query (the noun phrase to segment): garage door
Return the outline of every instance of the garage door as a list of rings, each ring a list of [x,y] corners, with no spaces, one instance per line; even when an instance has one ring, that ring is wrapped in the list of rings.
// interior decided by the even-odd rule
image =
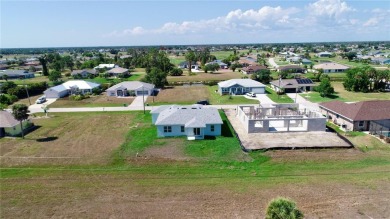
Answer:
[[[146,95],[148,95],[148,93],[149,95],[148,90],[143,91],[141,90],[142,91],[137,91],[137,96]]]
[[[264,94],[265,93],[265,89],[263,88],[252,88],[252,92],[253,92],[257,94]]]

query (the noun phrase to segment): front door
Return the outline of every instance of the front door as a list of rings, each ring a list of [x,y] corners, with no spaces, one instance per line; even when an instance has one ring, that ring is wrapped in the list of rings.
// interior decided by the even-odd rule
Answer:
[[[117,90],[117,96],[124,96],[123,91],[124,90]]]
[[[193,128],[193,132],[195,136],[199,136],[200,134],[200,128]]]

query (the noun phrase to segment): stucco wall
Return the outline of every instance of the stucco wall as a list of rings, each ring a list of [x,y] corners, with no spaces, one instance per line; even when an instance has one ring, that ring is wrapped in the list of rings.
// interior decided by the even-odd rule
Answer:
[[[20,124],[17,124],[16,126],[8,128],[4,128],[4,130],[6,134],[6,135],[11,136],[16,136],[20,134],[21,134],[21,129]],[[22,122],[23,126],[24,130],[25,129],[31,125],[29,124],[31,124],[29,120],[26,120]]]

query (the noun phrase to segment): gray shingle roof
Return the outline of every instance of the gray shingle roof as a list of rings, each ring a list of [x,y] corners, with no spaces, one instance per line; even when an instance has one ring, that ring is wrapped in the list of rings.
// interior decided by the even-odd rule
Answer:
[[[212,107],[204,108],[200,105],[195,104],[190,106],[177,106],[173,105],[168,107],[166,106],[161,106],[163,110],[156,109],[153,113],[160,111],[159,115],[155,123],[157,125],[183,125],[186,127],[206,127],[207,124],[223,124],[222,120],[217,109]]]
[[[6,128],[17,126],[15,125],[19,124],[19,120],[18,122],[11,113],[7,111],[0,111],[0,127],[4,127],[2,128],[8,127]]]
[[[126,88],[128,90],[134,90],[142,88],[142,85],[145,89],[149,90],[154,88],[155,86],[152,84],[142,82],[138,81],[125,81],[127,82],[122,82],[111,87],[106,90],[109,91],[114,91],[121,87]]]

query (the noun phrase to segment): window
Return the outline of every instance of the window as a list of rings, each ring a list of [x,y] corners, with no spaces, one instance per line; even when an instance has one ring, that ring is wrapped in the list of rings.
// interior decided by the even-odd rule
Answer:
[[[359,121],[359,127],[363,127],[364,125],[364,121]]]
[[[256,121],[254,127],[258,128],[262,128],[263,126],[263,121]]]
[[[185,132],[185,127],[183,126],[181,126],[181,132]]]
[[[215,128],[214,124],[213,126],[212,124],[210,127],[211,132],[214,132]]]
[[[172,127],[170,126],[164,126],[164,133],[171,133],[172,131]]]

